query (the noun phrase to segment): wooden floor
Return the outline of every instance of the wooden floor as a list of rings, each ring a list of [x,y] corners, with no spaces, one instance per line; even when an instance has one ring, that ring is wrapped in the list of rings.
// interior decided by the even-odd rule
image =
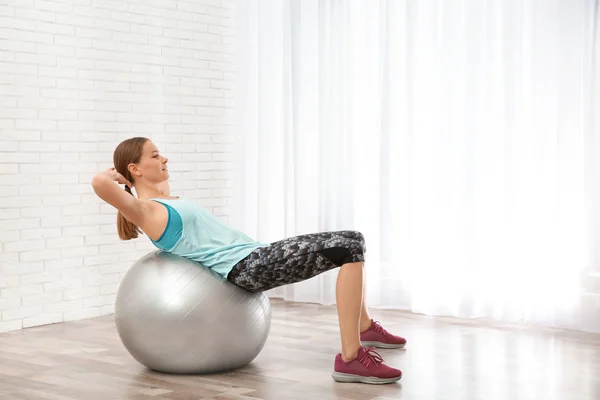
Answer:
[[[600,399],[600,336],[563,331],[419,316],[391,311],[373,311],[374,316],[391,330],[407,337],[409,342],[406,350],[380,350],[388,363],[402,369],[405,375],[399,384],[386,385],[343,384],[334,382],[330,376],[338,346],[337,320],[334,307],[287,303],[273,299],[273,322],[271,334],[263,351],[249,367],[227,374],[207,376],[176,376],[150,372],[131,358],[122,346],[115,331],[112,316],[34,328],[0,335],[0,399],[75,399],[79,400],[158,399],[186,400],[207,399],[344,399],[527,400],[595,400]]]

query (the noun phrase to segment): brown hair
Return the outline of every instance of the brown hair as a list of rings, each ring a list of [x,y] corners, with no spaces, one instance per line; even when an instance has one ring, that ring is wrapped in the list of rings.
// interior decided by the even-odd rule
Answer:
[[[142,155],[144,145],[150,139],[143,137],[134,137],[125,140],[120,143],[114,151],[113,156],[113,163],[116,171],[122,175],[125,179],[134,184],[133,177],[128,168],[129,163],[138,163]],[[136,239],[141,232],[140,228],[125,218],[125,216],[119,211],[117,215],[117,228],[120,239],[125,240]],[[132,195],[131,188],[125,185],[125,191]]]

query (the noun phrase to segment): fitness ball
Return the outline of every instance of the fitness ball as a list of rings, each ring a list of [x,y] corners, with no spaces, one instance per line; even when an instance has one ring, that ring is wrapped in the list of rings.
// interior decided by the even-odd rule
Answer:
[[[118,334],[125,348],[138,362],[155,371],[179,374],[200,374],[222,372],[239,368],[249,364],[262,350],[270,330],[271,322],[271,306],[268,298],[264,292],[249,292],[224,279],[213,271],[191,260],[168,253],[157,251],[146,255],[136,262],[125,275],[118,289],[115,307],[115,323]]]

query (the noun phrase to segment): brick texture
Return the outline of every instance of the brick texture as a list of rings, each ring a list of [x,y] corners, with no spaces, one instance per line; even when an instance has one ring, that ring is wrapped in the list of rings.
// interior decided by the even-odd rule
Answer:
[[[173,192],[196,200],[225,220],[229,220],[233,153],[231,125],[233,96],[234,49],[231,44],[234,31],[234,2],[225,0],[55,0],[21,0],[4,2],[0,9],[0,332],[59,322],[112,314],[118,284],[133,261],[153,248],[145,236],[130,242],[119,241],[116,231],[116,211],[97,198],[89,184],[96,171],[112,167],[112,151],[121,140],[134,136],[150,137],[169,158]]]

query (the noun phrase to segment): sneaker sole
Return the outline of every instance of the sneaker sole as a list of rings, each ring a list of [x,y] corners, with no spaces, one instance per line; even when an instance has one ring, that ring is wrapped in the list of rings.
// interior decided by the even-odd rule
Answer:
[[[402,344],[392,344],[380,342],[372,341],[362,341],[361,344],[365,347],[372,347],[390,349],[402,348],[405,347],[406,343]]]
[[[379,384],[388,384],[393,383],[401,379],[401,376],[390,378],[386,378],[368,377],[350,374],[341,373],[337,372],[333,372],[332,377],[335,381],[343,383],[356,383]]]

